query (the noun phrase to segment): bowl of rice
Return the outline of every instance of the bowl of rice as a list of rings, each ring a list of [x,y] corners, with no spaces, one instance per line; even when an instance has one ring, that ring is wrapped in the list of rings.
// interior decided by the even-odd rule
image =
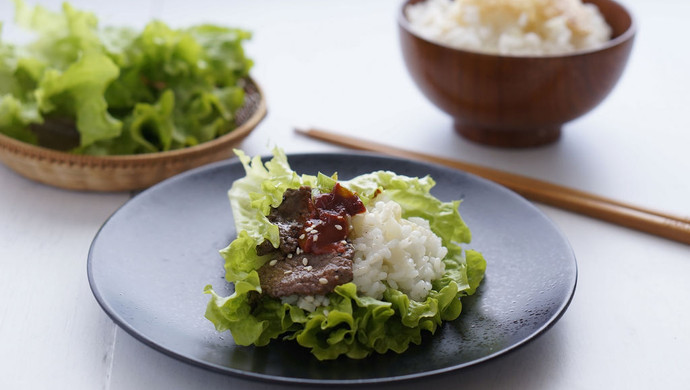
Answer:
[[[430,101],[453,118],[455,130],[466,139],[485,145],[513,148],[540,146],[558,141],[563,125],[589,112],[605,99],[621,77],[632,49],[636,28],[632,15],[620,4],[610,0],[475,0],[406,0],[401,8],[398,20],[402,54],[409,73],[417,86]]]

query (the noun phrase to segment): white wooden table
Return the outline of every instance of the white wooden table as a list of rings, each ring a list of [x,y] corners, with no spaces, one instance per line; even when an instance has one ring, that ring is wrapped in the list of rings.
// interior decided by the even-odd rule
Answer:
[[[176,26],[212,22],[247,28],[255,33],[246,50],[257,62],[252,74],[263,86],[268,98],[269,116],[241,147],[250,154],[263,154],[276,143],[289,152],[332,151],[340,149],[293,134],[293,126],[313,125],[401,147],[474,162],[566,185],[616,199],[690,216],[690,55],[687,17],[690,13],[688,0],[626,1],[637,17],[640,29],[628,68],[616,89],[596,110],[566,126],[562,140],[552,146],[515,151],[488,148],[464,141],[451,130],[451,119],[424,100],[406,73],[399,51],[395,18],[399,1],[336,0],[209,1],[157,0],[73,1],[73,5],[95,11],[103,22],[141,27],[153,16]],[[223,388],[279,389],[283,387],[215,374],[174,360],[140,343],[114,325],[93,299],[86,277],[87,250],[97,230],[107,217],[132,196],[127,193],[98,194],[66,191],[31,182],[0,165],[0,389],[200,389]],[[563,318],[543,336],[510,355],[455,373],[423,380],[429,388],[593,389],[608,388],[666,389],[690,387],[690,247],[549,207],[538,205],[568,236],[579,262],[579,280],[574,300]],[[4,0],[0,4],[0,20],[11,21],[12,3]],[[420,382],[377,387],[381,388],[418,389]],[[56,10],[59,1],[45,0],[46,5]],[[13,38],[16,32],[6,27],[5,38]]]

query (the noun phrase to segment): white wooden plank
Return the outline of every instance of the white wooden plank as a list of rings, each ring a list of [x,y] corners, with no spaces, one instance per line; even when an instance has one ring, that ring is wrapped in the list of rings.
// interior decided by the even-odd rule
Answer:
[[[100,226],[111,213],[129,198],[129,194],[98,194],[62,190],[35,183],[16,175],[3,165],[0,165],[0,293],[2,303],[0,307],[0,389],[30,389],[49,388],[72,389],[103,389],[109,351],[111,347],[114,327],[97,304],[89,289],[86,274],[86,261],[90,242]]]

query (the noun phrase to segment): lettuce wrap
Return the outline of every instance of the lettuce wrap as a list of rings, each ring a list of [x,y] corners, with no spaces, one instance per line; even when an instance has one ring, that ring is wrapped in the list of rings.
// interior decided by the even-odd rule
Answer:
[[[429,193],[435,183],[431,177],[418,178],[402,176],[388,171],[380,171],[362,175],[346,181],[339,181],[336,175],[300,175],[292,170],[283,151],[276,148],[270,161],[263,164],[259,156],[251,158],[239,150],[235,151],[244,167],[246,176],[234,182],[228,193],[238,235],[236,239],[219,252],[225,261],[225,279],[234,285],[234,293],[227,297],[219,296],[209,284],[204,291],[211,296],[205,314],[219,332],[230,331],[237,345],[265,346],[278,337],[293,341],[306,348],[319,360],[335,359],[342,355],[355,359],[363,358],[374,352],[382,354],[390,350],[402,354],[411,344],[421,344],[423,330],[434,333],[443,322],[456,319],[462,311],[461,297],[473,294],[482,280],[486,266],[485,260],[479,252],[462,249],[461,244],[471,241],[470,231],[458,212],[460,201],[442,202]],[[285,190],[308,186],[323,193],[330,192],[337,182],[357,194],[366,207],[381,194],[401,205],[403,218],[420,217],[428,221],[430,229],[442,240],[442,244],[448,251],[443,261],[445,268],[443,275],[432,282],[432,290],[423,301],[412,300],[404,293],[389,286],[381,299],[360,295],[354,282],[339,285],[328,295],[328,305],[309,311],[263,294],[257,269],[272,259],[270,255],[257,255],[256,246],[268,239],[276,248],[279,243],[279,230],[266,218],[272,207],[279,207]]]

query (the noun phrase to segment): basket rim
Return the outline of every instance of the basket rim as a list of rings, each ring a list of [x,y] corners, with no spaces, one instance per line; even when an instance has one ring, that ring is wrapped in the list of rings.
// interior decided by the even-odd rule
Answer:
[[[124,166],[145,165],[167,163],[173,163],[181,157],[190,157],[205,153],[211,150],[224,147],[229,143],[243,139],[252,131],[267,114],[267,106],[265,96],[261,87],[251,76],[245,79],[256,88],[259,98],[256,108],[249,118],[240,125],[228,133],[209,141],[192,146],[174,150],[139,154],[98,156],[74,154],[24,142],[0,133],[0,157],[8,151],[13,155],[20,155],[26,158],[38,160],[47,160],[54,163],[85,166]]]

